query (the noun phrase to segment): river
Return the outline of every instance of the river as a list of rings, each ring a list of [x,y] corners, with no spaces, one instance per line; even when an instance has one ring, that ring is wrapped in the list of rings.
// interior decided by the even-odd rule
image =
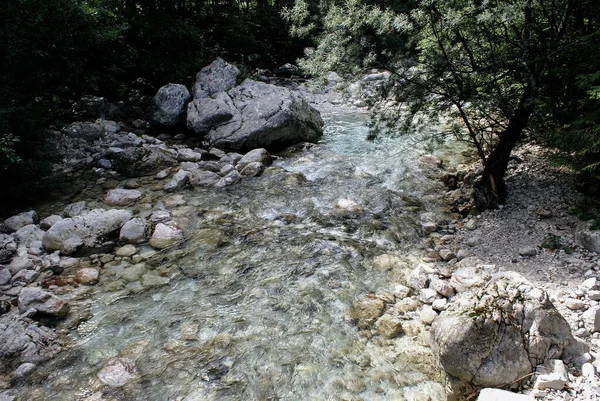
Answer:
[[[137,264],[117,259],[103,264],[101,284],[72,295],[77,310],[90,318],[68,334],[68,346],[52,361],[40,367],[35,379],[14,388],[18,400],[183,400],[187,401],[214,400],[445,400],[439,374],[427,346],[427,329],[415,318],[417,312],[401,314],[394,305],[404,273],[418,263],[423,253],[418,223],[420,212],[443,209],[438,199],[441,184],[424,176],[416,162],[425,145],[409,137],[368,142],[367,116],[357,112],[327,114],[325,134],[319,145],[281,154],[262,176],[224,189],[196,189],[156,199],[150,206],[139,205],[140,212],[161,209],[169,210],[187,237],[183,246],[163,252],[142,249],[143,261]],[[359,327],[348,313],[351,303],[366,296],[377,297],[386,301],[387,312],[406,318],[405,334],[391,339],[380,336],[374,327]],[[115,361],[126,365],[128,377],[123,386],[103,386],[96,375]],[[152,274],[156,282],[135,280],[136,270]]]

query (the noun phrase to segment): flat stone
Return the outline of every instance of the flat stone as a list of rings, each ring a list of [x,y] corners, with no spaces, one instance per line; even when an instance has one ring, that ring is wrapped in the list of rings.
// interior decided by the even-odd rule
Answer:
[[[477,399],[477,401],[535,401],[535,398],[526,395],[514,393],[512,392],[498,389],[486,388],[481,390]]]
[[[568,309],[573,310],[579,310],[584,308],[585,307],[585,303],[581,300],[572,298],[569,298],[565,300],[565,305]]]
[[[158,275],[158,274],[150,272],[142,275],[141,278],[142,285],[145,287],[150,287],[161,286],[166,285],[170,283],[170,279],[167,277],[163,277]]]
[[[127,257],[131,256],[137,253],[137,248],[131,244],[127,244],[119,248],[115,251],[115,256]]]
[[[143,195],[140,191],[133,189],[122,189],[118,188],[109,191],[105,197],[105,201],[108,205],[115,206],[123,206],[131,204],[135,202],[140,199]]]
[[[548,389],[562,390],[569,381],[567,371],[562,360],[556,359],[548,361],[543,365],[537,367],[537,372],[543,373],[537,376],[534,386],[535,389],[543,390]]]
[[[12,231],[16,231],[23,227],[27,225],[34,224],[37,219],[37,213],[32,210],[31,211],[12,216],[6,219],[3,223]]]

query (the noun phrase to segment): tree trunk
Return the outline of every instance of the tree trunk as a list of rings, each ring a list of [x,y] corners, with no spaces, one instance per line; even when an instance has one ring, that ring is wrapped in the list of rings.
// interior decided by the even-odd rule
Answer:
[[[504,178],[508,165],[511,153],[518,140],[520,140],[529,118],[534,110],[533,91],[527,87],[505,130],[498,135],[499,141],[485,161],[484,171],[482,179],[475,186],[475,197],[476,205],[479,210],[492,209],[496,208],[500,205],[505,203],[507,193]]]

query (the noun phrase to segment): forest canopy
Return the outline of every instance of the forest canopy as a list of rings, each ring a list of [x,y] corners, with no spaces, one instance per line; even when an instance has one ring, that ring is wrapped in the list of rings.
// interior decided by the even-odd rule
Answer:
[[[393,84],[389,95],[405,105],[408,112],[387,114],[383,126],[394,132],[410,132],[434,124],[442,116],[454,122],[451,133],[460,139],[465,139],[474,146],[484,167],[484,179],[478,185],[478,203],[481,208],[494,207],[506,199],[504,178],[511,152],[517,142],[531,137],[574,153],[582,168],[597,175],[600,157],[599,100],[600,64],[594,41],[598,39],[600,4],[592,0],[559,0],[550,2],[538,0],[461,0],[377,1],[355,0],[323,3],[299,0],[284,13],[292,25],[291,32],[297,36],[316,35],[316,47],[307,50],[300,64],[312,74],[330,70],[355,72],[371,67],[385,68],[393,73]]]

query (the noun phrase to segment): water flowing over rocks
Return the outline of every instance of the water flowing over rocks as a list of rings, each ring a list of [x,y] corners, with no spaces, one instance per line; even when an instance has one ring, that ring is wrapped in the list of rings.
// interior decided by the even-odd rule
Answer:
[[[5,222],[0,233],[0,386],[0,397],[16,395],[34,401],[49,399],[251,399],[446,400],[448,396],[463,396],[461,383],[493,385],[532,371],[532,377],[513,383],[511,390],[528,392],[529,396],[489,389],[480,392],[479,400],[538,398],[588,400],[600,397],[595,367],[600,330],[600,282],[596,278],[598,257],[572,243],[579,260],[566,263],[567,253],[548,252],[524,236],[530,231],[553,229],[562,212],[536,198],[519,201],[536,203],[526,217],[513,206],[481,215],[473,213],[468,184],[482,173],[474,166],[453,166],[445,157],[432,156],[413,144],[398,147],[398,142],[371,143],[350,131],[366,125],[365,115],[326,115],[328,134],[317,144],[299,143],[273,155],[260,145],[239,152],[217,147],[208,148],[181,126],[158,136],[140,114],[122,121],[96,120],[103,132],[99,138],[69,138],[84,157],[65,164],[92,176],[82,192],[37,211],[42,219],[16,216],[11,229]],[[238,72],[220,59],[200,72],[193,90],[197,129],[205,135],[242,117],[241,104],[257,115],[265,111],[255,93],[284,93],[249,81],[236,88]],[[565,292],[549,291],[541,279],[530,282],[507,272],[569,271],[578,266],[577,286]],[[320,110],[358,109],[331,102],[338,95],[297,86],[286,99],[304,97]],[[507,225],[514,227],[513,212],[524,226],[495,238],[494,217],[503,213]],[[115,209],[106,210],[105,194],[140,192]],[[360,88],[373,88],[387,81],[386,74],[375,70],[361,80]],[[345,78],[331,74],[329,89],[346,85]],[[261,115],[259,123],[266,123],[281,110],[273,105],[274,116]],[[503,246],[515,235],[519,246]],[[63,333],[67,345],[59,355]],[[466,342],[453,333],[468,333]],[[527,246],[537,251],[518,254]],[[448,394],[441,383],[450,382]],[[579,341],[593,345],[589,351]]]

